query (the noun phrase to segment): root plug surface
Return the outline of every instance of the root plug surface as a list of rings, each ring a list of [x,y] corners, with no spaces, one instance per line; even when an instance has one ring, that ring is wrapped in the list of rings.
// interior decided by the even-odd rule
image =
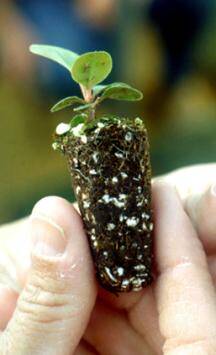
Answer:
[[[143,123],[140,119],[113,118],[103,117],[83,132],[79,134],[80,125],[60,136],[56,136],[55,147],[60,150],[66,155],[72,180],[72,186],[78,203],[89,242],[99,282],[104,288],[114,293],[126,291],[138,291],[152,282],[151,272],[152,258],[152,233],[153,227],[151,205],[151,172],[147,132]]]

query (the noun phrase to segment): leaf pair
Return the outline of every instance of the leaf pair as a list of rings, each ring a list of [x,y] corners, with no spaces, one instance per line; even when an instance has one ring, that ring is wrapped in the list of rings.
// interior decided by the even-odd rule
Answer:
[[[129,101],[137,101],[142,99],[143,95],[140,91],[126,84],[122,83],[115,83],[107,85],[96,86],[94,92],[95,96],[98,96],[97,103],[98,104],[106,99],[122,100]],[[76,111],[85,110],[96,106],[94,102],[86,104],[84,100],[76,96],[72,96],[63,99],[58,102],[51,108],[51,112],[55,112],[70,106],[77,104],[83,104],[73,109]]]
[[[79,56],[79,55],[69,50],[58,47],[46,45],[39,45],[35,44],[30,46],[30,51],[35,54],[45,57],[54,61],[68,69],[71,74],[74,81],[83,86],[87,89],[92,89],[96,85],[104,80],[108,76],[112,69],[112,59],[109,53],[102,51],[89,52]]]
[[[30,51],[35,54],[48,58],[58,63],[67,69],[70,73],[74,81],[79,84],[84,95],[84,99],[74,96],[66,97],[55,104],[51,109],[52,113],[58,111],[67,107],[76,105],[73,111],[82,111],[94,109],[98,104],[106,99],[122,100],[129,101],[137,101],[143,99],[143,93],[127,84],[119,82],[106,85],[98,85],[110,74],[112,67],[112,59],[109,53],[102,51],[89,52],[82,55],[79,55],[69,50],[58,47],[46,45],[35,45],[30,45]]]

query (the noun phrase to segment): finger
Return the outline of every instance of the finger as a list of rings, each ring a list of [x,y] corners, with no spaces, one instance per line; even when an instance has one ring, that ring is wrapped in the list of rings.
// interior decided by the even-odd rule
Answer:
[[[206,187],[212,184],[216,181],[216,163],[212,163],[208,164],[200,164],[178,169],[172,172],[165,175],[154,178],[153,181],[163,180],[176,187],[177,190],[181,198],[181,200],[185,200],[188,196],[192,194],[197,195],[201,192],[205,191]]]
[[[216,288],[216,255],[214,256],[212,256],[208,257],[208,265],[209,269],[213,282]]]
[[[129,318],[131,324],[136,331],[144,337],[150,346],[154,351],[155,354],[160,354],[162,346],[164,342],[164,339],[159,329],[158,318],[158,314],[154,295],[152,287],[147,287],[149,288],[145,289],[141,298],[129,311],[128,316],[128,320]]]
[[[175,186],[179,194],[185,208],[195,227],[207,253],[214,253],[216,250],[215,218],[216,204],[215,188],[214,187],[216,179],[216,163],[206,164],[195,165],[179,169],[160,177],[155,178],[154,181],[163,180]]]
[[[41,200],[34,208],[31,220],[31,236],[34,245],[32,253],[32,264],[25,287],[18,300],[16,309],[12,318],[0,339],[1,349],[6,346],[10,348],[10,353],[26,355],[31,353],[50,354],[69,354],[74,351],[78,344],[86,326],[95,300],[95,287],[93,273],[93,269],[88,246],[80,217],[71,205],[62,198],[50,197]]]
[[[202,246],[188,217],[184,211],[180,200],[175,190],[167,184],[159,184],[154,185],[154,206],[156,226],[155,225],[156,245],[156,258],[160,275],[158,278],[157,287],[155,292],[159,315],[159,323],[161,332],[166,339],[164,349],[164,353],[170,355],[179,354],[178,349],[181,348],[182,354],[195,354],[197,349],[196,343],[202,341],[201,345],[203,349],[201,354],[205,354],[212,340],[216,351],[216,343],[215,339],[216,331],[216,303],[215,292],[211,278],[208,269],[206,258]],[[194,352],[190,351],[194,348]]]
[[[195,227],[207,253],[210,254],[216,253],[216,217],[215,219],[216,211],[216,185],[214,184],[209,186],[199,193],[195,193],[188,195],[185,201],[185,209],[188,214],[193,222]]]
[[[83,340],[82,340],[75,351],[70,355],[98,355],[98,354],[95,349],[86,342]]]
[[[7,277],[6,283],[9,287],[20,293],[24,285],[29,268],[31,263],[30,258],[30,240],[28,230],[28,218],[25,218],[0,227],[0,282],[3,276],[5,280]]]
[[[158,319],[158,315],[155,302],[154,296],[152,292],[152,288],[148,287],[139,292],[135,292],[125,293],[119,294],[117,298],[115,295],[102,289],[99,290],[99,298],[102,302],[108,306],[119,311],[126,311],[128,319],[132,328],[145,339],[146,343],[156,352],[154,353],[159,353],[164,340],[159,330]]]
[[[150,355],[155,354],[149,347],[143,338],[138,334],[135,331],[130,325],[126,317],[124,312],[117,312],[99,302],[94,309],[84,337],[87,342],[89,343],[101,354],[107,355],[112,354],[118,355],[127,354],[145,355],[146,354]]]
[[[15,308],[18,295],[12,290],[6,287],[0,286],[0,330],[4,330],[13,313]]]

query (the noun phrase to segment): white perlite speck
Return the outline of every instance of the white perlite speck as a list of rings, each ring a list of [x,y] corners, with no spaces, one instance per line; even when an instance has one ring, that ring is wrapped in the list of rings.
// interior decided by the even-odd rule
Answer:
[[[100,122],[98,122],[97,125],[99,128],[102,128],[106,125],[104,123]]]
[[[119,276],[123,276],[124,272],[124,268],[122,267],[118,267],[116,271],[118,275]]]
[[[124,279],[121,284],[123,288],[124,287],[127,287],[129,284],[129,280],[128,279]]]
[[[139,221],[139,218],[137,218],[133,216],[134,217],[128,218],[126,222],[127,226],[133,227],[137,225]]]
[[[125,179],[128,175],[126,173],[122,172],[120,173],[123,179]]]
[[[126,199],[127,197],[127,195],[125,194],[119,194],[119,199],[122,200]]]
[[[124,156],[123,154],[119,152],[116,152],[114,153],[116,157],[121,158],[125,157]]]
[[[99,162],[98,161],[98,152],[94,152],[92,156],[95,163]]]
[[[142,218],[147,219],[151,218],[150,217],[149,215],[144,212],[142,214]]]
[[[80,137],[82,142],[85,143],[87,143],[87,137],[85,135],[81,135]]]
[[[115,206],[120,208],[121,207],[125,206],[125,201],[119,201],[116,197],[112,197],[107,194],[105,194],[105,196],[104,194],[100,200],[99,198],[99,202],[105,202],[106,204],[111,203],[113,203]]]
[[[62,135],[66,133],[70,130],[70,126],[69,124],[61,123],[56,127],[56,134],[58,135]]]
[[[114,229],[115,228],[115,224],[111,223],[108,223],[107,225],[107,229],[110,231]]]
[[[117,280],[113,275],[108,267],[105,267],[105,270],[108,276],[112,281],[117,282]]]
[[[125,201],[123,202],[122,200],[122,202],[118,200],[115,198],[113,198],[113,202],[115,206],[120,208],[124,206],[125,206]]]
[[[55,150],[59,149],[58,148],[58,143],[57,142],[53,142],[52,144],[52,148]]]
[[[142,288],[142,280],[139,278],[135,279],[137,278],[133,278],[133,280],[131,279],[133,286],[133,291],[140,291]]]
[[[127,141],[131,141],[132,140],[132,136],[133,137],[131,132],[127,132],[125,136],[125,140]]]
[[[95,169],[92,169],[88,172],[92,175],[96,175],[97,173]]]
[[[119,216],[119,221],[121,221],[121,222],[128,217],[122,214]]]
[[[84,201],[83,203],[83,207],[86,208],[88,208],[90,206],[90,202],[88,201]]]
[[[132,179],[136,181],[139,181],[140,180],[139,176],[137,177],[133,177]]]
[[[78,185],[76,188],[76,193],[78,194],[81,189],[80,185],[79,187]]]
[[[102,200],[106,203],[110,203],[108,202],[112,201],[112,197],[111,197],[107,194],[106,194],[102,196]]]
[[[142,229],[146,231],[147,230],[147,226],[145,222],[143,222],[142,227]]]
[[[84,124],[82,123],[79,124],[73,128],[71,129],[71,133],[72,132],[74,136],[80,136],[80,132]]]
[[[118,182],[118,178],[116,176],[112,178],[112,183],[117,183]]]
[[[135,265],[134,268],[136,271],[142,271],[146,269],[145,265],[139,264],[140,265]]]

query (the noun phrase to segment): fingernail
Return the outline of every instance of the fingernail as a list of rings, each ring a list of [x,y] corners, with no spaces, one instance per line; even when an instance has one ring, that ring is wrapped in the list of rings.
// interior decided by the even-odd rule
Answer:
[[[211,187],[211,194],[216,197],[216,184],[213,184]]]
[[[54,220],[47,216],[42,214],[32,214],[31,221],[30,232],[33,244],[33,253],[39,256],[44,257],[57,257],[62,256],[65,251],[67,245],[67,241],[66,236],[62,227],[57,224]]]

